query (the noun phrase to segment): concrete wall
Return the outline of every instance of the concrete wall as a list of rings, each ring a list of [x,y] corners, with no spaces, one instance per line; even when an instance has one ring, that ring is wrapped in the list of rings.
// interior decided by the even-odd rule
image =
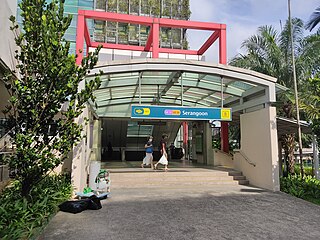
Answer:
[[[12,15],[16,16],[17,2],[17,0],[3,0],[2,2],[1,0],[0,15],[0,34],[1,38],[0,43],[0,57],[3,62],[11,69],[15,69],[16,63],[14,57],[14,53],[17,48],[14,41],[14,36],[10,29],[11,23],[8,18]]]
[[[81,124],[85,127],[83,133],[86,137],[82,139],[78,145],[73,148],[73,154],[72,167],[71,178],[75,191],[82,191],[87,185],[87,177],[89,173],[89,169],[91,158],[91,150],[92,146],[90,140],[93,133],[93,129],[90,125],[90,121],[92,121],[92,117],[90,111],[88,107],[86,107],[80,117],[75,121],[79,124]],[[84,125],[84,121],[85,117],[89,119],[89,123],[86,125]]]
[[[275,191],[280,191],[279,182],[278,148],[276,121],[276,107],[269,107],[257,111],[240,115],[241,135],[241,150],[247,157],[251,161],[257,165],[255,167],[248,163],[242,155],[238,153],[235,154],[234,161],[235,169],[242,171],[252,185]]]
[[[17,2],[16,0],[1,0],[0,15],[0,34],[1,38],[0,39],[0,65],[2,61],[5,65],[4,67],[12,70],[15,69],[16,64],[16,60],[14,58],[14,53],[17,48],[14,41],[14,36],[10,29],[11,23],[8,18],[12,15],[16,16]],[[8,94],[3,82],[0,80],[0,114],[0,118],[3,118],[4,116],[1,110],[3,110],[6,105],[9,98],[9,94]],[[1,65],[0,67],[0,79],[1,79],[3,73],[1,71]]]
[[[220,150],[215,150],[217,149],[213,150],[213,154],[214,166],[221,166],[231,168],[235,168],[234,166],[234,162],[233,158],[231,154],[225,153]]]

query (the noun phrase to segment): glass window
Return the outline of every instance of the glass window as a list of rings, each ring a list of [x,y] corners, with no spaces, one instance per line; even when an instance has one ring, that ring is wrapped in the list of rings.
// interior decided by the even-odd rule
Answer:
[[[118,0],[118,11],[119,13],[123,13],[128,14],[129,12],[129,1],[127,0]]]
[[[153,129],[153,125],[140,125],[136,122],[128,122],[127,135],[127,137],[144,137],[144,138],[149,136],[152,135]]]
[[[139,14],[139,0],[130,0],[130,14],[137,15]]]
[[[150,14],[150,6],[148,0],[141,0],[141,15],[149,16]]]
[[[128,42],[128,24],[126,23],[119,23],[118,26],[118,43],[123,44],[127,44]]]
[[[96,3],[95,8],[101,10],[106,10],[106,0],[96,0]]]
[[[139,37],[139,25],[130,24],[129,27],[129,39],[130,43],[134,44],[138,43]]]
[[[106,22],[104,21],[99,21],[95,20],[94,37],[94,41],[101,42],[105,42],[105,35],[106,37],[105,30],[105,26]]]
[[[117,12],[117,0],[107,0],[107,11],[110,12]]]

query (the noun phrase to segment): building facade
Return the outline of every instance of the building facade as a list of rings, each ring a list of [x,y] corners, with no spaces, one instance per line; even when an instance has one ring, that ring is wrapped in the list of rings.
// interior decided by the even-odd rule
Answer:
[[[189,0],[96,0],[94,8],[95,10],[142,16],[147,16],[159,18],[165,18],[187,20],[190,18],[190,11]],[[93,36],[95,41],[120,44],[128,44],[132,45],[145,46],[150,29],[150,27],[144,26],[137,24],[133,24],[102,21],[94,21],[94,32]],[[188,49],[188,43],[186,37],[186,30],[177,28],[167,28],[163,27],[160,31],[160,47],[182,49]]]
[[[71,52],[75,53],[76,34],[78,10],[92,10],[113,12],[134,15],[176,19],[188,20],[191,14],[190,9],[189,0],[65,0],[64,13],[72,16],[72,22],[65,36],[66,40],[70,41],[71,45]],[[143,46],[146,44],[147,39],[150,29],[150,27],[133,24],[88,20],[87,22],[90,34],[96,42],[102,42]],[[188,49],[188,44],[185,29],[171,28],[162,28],[160,36],[160,46],[165,48]],[[22,21],[20,14],[21,12],[18,6],[17,13],[17,20],[20,25]],[[22,0],[18,0],[19,4]]]

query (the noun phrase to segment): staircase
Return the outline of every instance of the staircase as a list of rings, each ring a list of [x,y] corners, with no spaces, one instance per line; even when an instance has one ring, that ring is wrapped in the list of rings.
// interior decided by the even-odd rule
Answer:
[[[186,168],[184,169],[181,168],[177,169],[171,169],[167,172],[159,171],[153,171],[149,169],[143,169],[143,171],[131,169],[132,170],[116,169],[111,169],[111,189],[123,189],[146,188],[164,188],[168,189],[181,188],[199,188],[204,187],[208,188],[218,186],[227,186],[246,185],[250,182],[239,172],[231,169],[228,170],[196,168]]]

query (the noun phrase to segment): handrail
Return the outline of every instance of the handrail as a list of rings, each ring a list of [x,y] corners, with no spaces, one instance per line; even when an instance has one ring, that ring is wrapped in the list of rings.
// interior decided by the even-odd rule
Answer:
[[[255,167],[256,167],[256,163],[252,162],[247,156],[241,149],[234,149],[233,151],[236,153],[238,153],[251,165]]]

